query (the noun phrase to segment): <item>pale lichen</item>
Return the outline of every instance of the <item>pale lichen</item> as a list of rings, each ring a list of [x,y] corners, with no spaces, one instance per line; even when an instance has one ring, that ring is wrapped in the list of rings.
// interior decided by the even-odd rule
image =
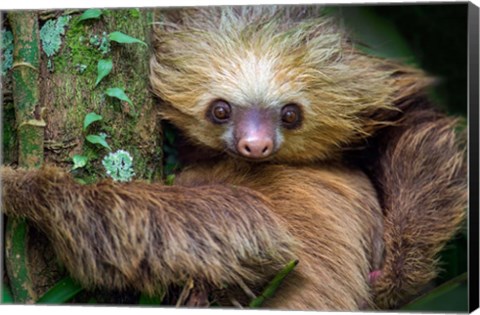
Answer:
[[[43,50],[49,59],[48,62],[48,66],[49,70],[53,70],[53,66],[50,58],[56,54],[60,50],[62,43],[62,37],[65,33],[65,29],[69,22],[71,18],[70,16],[61,16],[55,20],[48,20],[43,26],[40,30],[40,37]]]
[[[3,29],[1,32],[2,41],[1,39],[2,46],[1,44],[2,49],[1,66],[2,76],[5,76],[8,70],[12,68],[13,62],[13,35],[11,31]]]
[[[105,168],[107,173],[113,180],[122,182],[126,182],[130,181],[135,174],[133,170],[133,159],[129,153],[129,152],[123,150],[119,150],[104,157],[102,163]]]

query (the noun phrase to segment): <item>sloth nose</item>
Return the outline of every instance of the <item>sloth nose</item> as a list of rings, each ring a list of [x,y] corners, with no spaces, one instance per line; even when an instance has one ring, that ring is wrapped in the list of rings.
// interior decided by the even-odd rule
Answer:
[[[237,145],[237,149],[240,154],[245,157],[252,158],[263,158],[267,157],[272,153],[273,149],[273,142],[271,137],[266,136],[258,138],[245,137],[240,140]]]

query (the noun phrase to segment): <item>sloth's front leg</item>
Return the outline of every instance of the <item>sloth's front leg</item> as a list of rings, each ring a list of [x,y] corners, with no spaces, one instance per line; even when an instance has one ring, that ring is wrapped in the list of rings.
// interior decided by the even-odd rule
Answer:
[[[279,218],[274,217],[269,201],[262,195],[245,188],[223,185],[213,185],[198,187],[182,187],[136,182],[122,184],[106,181],[93,185],[79,185],[67,174],[57,168],[45,167],[39,170],[15,170],[4,167],[1,171],[3,195],[2,211],[8,216],[25,217],[42,229],[50,239],[56,252],[74,278],[87,287],[101,287],[109,289],[133,288],[152,295],[169,285],[182,285],[191,280],[215,288],[259,280],[281,269],[286,262],[292,258],[290,237]]]

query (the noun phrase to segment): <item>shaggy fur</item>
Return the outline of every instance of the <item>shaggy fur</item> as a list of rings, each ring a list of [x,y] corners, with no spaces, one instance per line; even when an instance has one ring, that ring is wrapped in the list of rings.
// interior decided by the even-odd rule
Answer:
[[[134,288],[150,294],[161,292],[169,284],[183,285],[190,278],[218,287],[240,281],[245,278],[254,280],[264,272],[268,275],[272,270],[277,270],[293,256],[290,249],[292,241],[282,221],[271,213],[271,202],[259,193],[240,187],[214,185],[188,189],[140,182],[118,184],[108,181],[88,186],[77,184],[69,175],[54,167],[45,167],[38,171],[13,170],[2,167],[3,205],[7,215],[27,217],[49,236],[57,253],[73,276],[88,288],[98,286],[113,289]]]
[[[466,203],[466,177],[463,153],[459,148],[453,131],[454,121],[434,112],[423,99],[424,90],[431,81],[421,71],[360,53],[330,19],[321,16],[317,7],[225,7],[214,8],[166,10],[155,29],[154,54],[151,60],[151,81],[153,92],[161,98],[163,116],[182,130],[197,152],[215,152],[189,165],[178,177],[174,187],[136,182],[121,185],[107,181],[91,186],[81,186],[59,170],[47,167],[37,171],[2,169],[4,210],[7,215],[27,217],[45,231],[73,276],[87,286],[115,289],[133,288],[149,293],[166,286],[187,284],[195,288],[194,301],[221,292],[239,302],[236,288],[255,293],[288,259],[299,258],[299,264],[267,306],[281,309],[324,310],[354,310],[364,307],[390,308],[417,292],[436,275],[436,256],[463,220]],[[253,163],[225,154],[228,125],[213,124],[206,116],[210,104],[219,99],[228,101],[233,108],[267,108],[270,113],[279,112],[285,104],[294,103],[301,107],[304,119],[300,128],[287,130],[277,127],[280,149],[267,161]]]
[[[289,233],[295,237],[298,247],[295,251],[295,255],[299,260],[299,264],[294,272],[282,286],[275,298],[268,302],[267,306],[284,309],[337,310],[356,310],[360,304],[370,300],[367,278],[370,268],[378,268],[381,262],[383,252],[382,231],[382,214],[377,200],[376,193],[366,177],[361,172],[332,166],[321,166],[253,165],[230,160],[213,162],[196,166],[184,171],[178,179],[178,184],[196,186],[217,183],[246,187],[269,197],[272,203],[272,212],[286,222]]]
[[[467,196],[466,156],[464,151],[458,149],[458,145],[465,139],[464,135],[459,135],[464,139],[457,140],[454,130],[455,120],[441,115],[431,110],[420,109],[407,112],[401,125],[383,133],[381,141],[384,149],[373,173],[378,185],[383,192],[381,200],[385,215],[384,227],[385,231],[384,238],[387,251],[381,277],[375,283],[374,288],[376,303],[380,308],[396,307],[400,302],[416,293],[437,275],[436,260],[445,243],[452,238],[466,216]],[[417,104],[417,108],[422,108],[421,104]]]
[[[108,181],[88,186],[77,185],[71,177],[57,168],[47,167],[37,171],[2,169],[4,205],[7,215],[26,217],[39,226],[51,239],[56,252],[72,275],[85,286],[91,288],[98,286],[111,289],[133,288],[151,294],[170,285],[182,285],[192,278],[197,286],[213,288],[262,283],[290,259],[300,259],[298,269],[282,291],[269,305],[292,309],[356,309],[361,302],[370,300],[367,280],[370,265],[379,266],[382,250],[380,239],[382,214],[373,188],[362,173],[340,168],[300,167],[292,169],[273,165],[248,166],[225,161],[217,163],[207,170],[203,167],[189,169],[179,179],[178,186],[173,187],[137,182],[126,184],[118,184]],[[340,273],[335,269],[341,264],[345,269]],[[247,174],[234,177],[229,174]]]
[[[163,117],[181,127],[191,141],[219,150],[223,150],[222,128],[213,126],[204,117],[209,104],[216,99],[224,99],[240,107],[254,106],[279,108],[288,103],[300,104],[307,118],[301,129],[283,134],[284,140],[282,150],[275,155],[274,162],[310,162],[321,159],[331,158],[353,141],[369,136],[376,129],[385,123],[384,116],[374,117],[380,111],[394,112],[393,103],[423,88],[430,81],[419,71],[410,69],[362,54],[350,46],[347,39],[330,19],[319,17],[319,7],[257,7],[213,8],[167,11],[155,32],[154,49],[155,55],[151,62],[151,81],[154,92],[165,102],[174,106],[164,106]]]

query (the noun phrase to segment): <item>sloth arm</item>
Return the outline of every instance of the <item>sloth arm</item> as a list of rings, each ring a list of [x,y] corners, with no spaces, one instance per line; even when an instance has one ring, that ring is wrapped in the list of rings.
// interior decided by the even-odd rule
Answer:
[[[78,280],[86,287],[102,287],[110,289],[124,289],[133,288],[151,294],[159,292],[169,285],[182,285],[190,279],[218,288],[226,285],[252,281],[281,269],[285,263],[293,257],[290,250],[291,240],[281,220],[270,211],[271,203],[260,194],[249,189],[230,185],[211,185],[200,187],[176,187],[136,182],[122,184],[106,181],[91,185],[81,185],[75,182],[71,176],[54,167],[44,167],[39,170],[14,170],[5,166],[1,169],[2,187],[2,209],[8,216],[25,217],[38,226],[49,237],[56,252],[74,278]]]
[[[292,309],[331,309],[354,310],[365,300],[369,300],[369,291],[366,279],[370,266],[377,263],[375,244],[380,238],[376,234],[381,233],[381,213],[373,187],[363,173],[333,168],[288,167],[281,165],[262,167],[228,161],[217,163],[191,168],[178,176],[175,187],[137,182],[122,184],[106,181],[93,185],[79,185],[67,174],[56,168],[46,167],[39,170],[13,170],[7,167],[1,169],[3,184],[3,209],[8,216],[26,217],[44,231],[72,276],[88,287],[102,287],[110,289],[133,288],[151,294],[170,285],[182,285],[191,279],[206,290],[231,286],[250,286],[253,290],[260,289],[289,259],[300,259],[300,264],[268,306]]]
[[[300,261],[293,273],[289,274],[273,298],[266,301],[266,308],[298,310],[356,310],[364,304],[370,302],[370,291],[367,279],[370,268],[378,268],[383,251],[382,230],[383,215],[377,200],[377,195],[368,178],[360,171],[333,165],[295,165],[255,164],[223,159],[214,162],[192,166],[177,177],[176,183],[183,185],[196,185],[216,182],[231,183],[258,191],[270,199],[274,206],[272,210],[285,221],[296,242],[295,257]]]
[[[377,306],[383,309],[397,307],[402,301],[417,293],[437,275],[438,270],[437,261],[438,255],[448,240],[452,238],[464,219],[467,202],[467,181],[465,151],[461,148],[462,136],[455,133],[456,120],[435,111],[428,102],[420,99],[404,108],[403,116],[396,126],[389,127],[381,131],[373,143],[369,161],[361,161],[361,164],[372,166],[368,172],[377,187],[385,218],[384,227],[385,255],[383,266],[376,274],[377,278],[373,283],[373,289]]]

